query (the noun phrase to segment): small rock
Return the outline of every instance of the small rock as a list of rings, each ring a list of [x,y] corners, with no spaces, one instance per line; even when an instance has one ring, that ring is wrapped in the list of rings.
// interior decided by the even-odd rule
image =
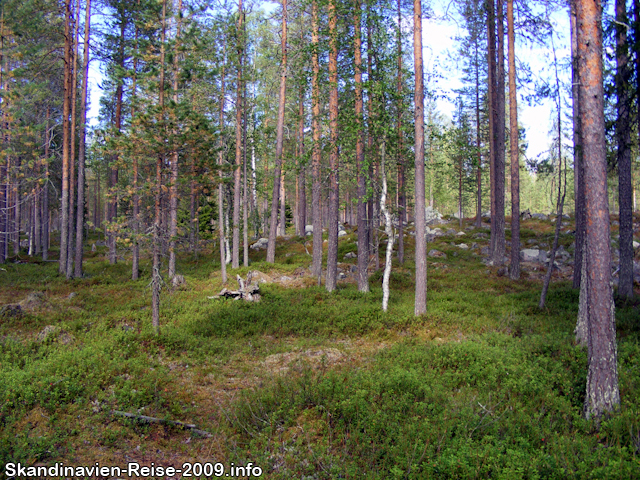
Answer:
[[[531,262],[538,261],[539,256],[540,254],[540,250],[536,249],[523,249],[525,250],[521,250],[520,255],[521,260],[527,262]]]
[[[260,238],[258,241],[251,245],[250,246],[251,249],[255,250],[266,249],[268,245],[268,239],[266,238]]]
[[[636,241],[633,241],[633,248],[636,249],[640,247],[640,243]]]
[[[464,232],[460,231],[455,235],[460,236],[464,236],[465,234]]]
[[[59,328],[55,326],[51,325],[47,325],[37,336],[37,341],[41,342],[45,341],[49,336],[58,332]]]
[[[346,236],[347,234],[347,232],[343,229],[338,231],[338,237]]]
[[[464,250],[468,250],[469,248],[470,247],[466,244],[462,243],[462,244],[457,245],[457,247]]]
[[[4,319],[13,318],[18,318],[22,316],[22,307],[18,304],[7,304],[0,307],[0,318],[6,318]]]
[[[47,303],[46,298],[44,292],[32,292],[20,303],[23,308],[28,309],[35,309],[44,307]]]
[[[344,257],[345,260],[349,259],[353,259],[357,258],[357,254],[353,252],[348,252]]]
[[[79,295],[75,292],[71,292],[68,296],[67,298],[70,300],[74,298]]]
[[[445,253],[435,249],[431,249],[428,253],[428,256],[431,257],[442,258],[446,259],[447,257],[447,255]]]
[[[342,280],[346,279],[347,276],[346,275],[344,272],[342,272],[338,273],[338,277],[337,275],[338,280]]]

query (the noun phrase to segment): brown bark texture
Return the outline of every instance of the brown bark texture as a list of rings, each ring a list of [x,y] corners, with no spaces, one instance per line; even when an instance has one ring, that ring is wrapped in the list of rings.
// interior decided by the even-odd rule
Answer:
[[[421,0],[414,0],[414,52],[415,74],[415,92],[414,96],[415,110],[414,118],[415,128],[415,220],[416,242],[415,253],[416,275],[415,307],[414,311],[416,316],[426,313],[427,305],[427,281],[425,199],[424,133],[424,86],[422,48],[422,11]]]
[[[61,215],[61,231],[59,266],[59,272],[66,275],[68,255],[69,233],[68,229],[69,221],[69,162],[70,134],[69,129],[71,76],[72,74],[71,51],[71,4],[70,0],[65,0],[65,31],[64,54],[64,87],[63,110],[63,143],[62,166],[62,192]]]
[[[616,58],[617,68],[615,80],[617,99],[617,121],[616,126],[619,185],[619,235],[620,263],[618,293],[622,298],[629,299],[633,297],[633,206],[631,156],[631,97],[630,93],[631,75],[627,37],[627,28],[628,20],[625,0],[616,0],[615,4],[616,18]]]
[[[86,119],[88,84],[89,47],[90,29],[90,22],[91,0],[87,0],[86,4],[83,55],[83,81],[82,85],[79,140],[78,157],[77,207],[76,222],[75,266],[74,273],[74,277],[82,277],[83,273],[83,242],[85,182],[86,131]]]
[[[235,150],[234,187],[233,204],[232,233],[232,268],[239,268],[239,234],[241,185],[242,147],[242,122],[243,100],[242,96],[243,90],[242,86],[243,82],[242,77],[244,48],[243,19],[244,14],[242,0],[239,0],[238,11],[238,20],[236,28],[237,52],[238,57],[236,95],[236,117]],[[286,30],[282,35],[286,38]]]
[[[321,161],[320,138],[320,109],[319,76],[319,61],[318,54],[319,42],[318,9],[317,0],[313,0],[312,7],[312,42],[313,46],[312,57],[312,66],[313,70],[312,81],[312,133],[313,141],[312,164],[312,175],[313,179],[312,192],[313,243],[312,266],[312,275],[320,281],[322,270],[322,253],[323,253],[321,201]]]
[[[509,272],[510,278],[516,280],[520,278],[520,202],[519,179],[519,143],[517,110],[516,83],[515,56],[515,44],[514,21],[513,0],[508,0],[507,5],[508,37],[509,88],[510,145],[511,196],[511,254]]]
[[[328,209],[328,219],[327,223],[328,233],[327,267],[325,285],[326,290],[330,292],[335,290],[337,281],[338,226],[339,188],[339,178],[338,173],[339,163],[338,140],[338,91],[337,62],[338,52],[337,27],[336,0],[329,0],[329,38],[330,47],[328,68],[329,72],[330,91],[329,102],[329,119],[330,135],[329,184],[330,191]]]
[[[354,28],[355,76],[355,114],[357,127],[356,136],[356,169],[357,191],[358,265],[358,290],[365,293],[369,291],[368,272],[369,250],[366,196],[367,195],[364,147],[364,128],[362,86],[362,59],[361,48],[362,44],[361,31],[361,11],[362,7],[361,0],[355,0]]]
[[[609,209],[607,195],[606,154],[604,115],[602,16],[602,6],[600,0],[579,0],[576,5],[578,42],[581,110],[585,177],[586,229],[587,246],[586,253],[588,324],[588,371],[584,411],[587,418],[600,419],[605,413],[613,410],[620,402],[618,383],[616,337],[611,288],[611,263]]]
[[[282,0],[282,28],[281,49],[282,53],[279,98],[278,115],[276,131],[276,159],[274,171],[274,181],[267,252],[266,261],[270,263],[274,263],[278,222],[278,211],[283,151],[284,125],[284,120],[286,96],[287,60],[287,0]]]
[[[573,120],[573,140],[574,174],[575,220],[576,229],[575,234],[574,269],[573,274],[573,288],[580,289],[582,274],[581,274],[583,259],[585,231],[586,227],[585,222],[584,173],[580,105],[580,82],[578,68],[577,32],[576,17],[576,0],[571,0],[570,9],[570,26],[572,69],[572,98]]]

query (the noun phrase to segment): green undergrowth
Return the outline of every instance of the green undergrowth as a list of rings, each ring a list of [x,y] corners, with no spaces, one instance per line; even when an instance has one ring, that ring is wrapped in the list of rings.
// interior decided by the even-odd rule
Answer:
[[[241,451],[259,453],[259,461],[273,471],[273,478],[335,478],[342,476],[353,478],[545,478],[633,478],[639,467],[638,454],[640,426],[637,402],[630,399],[619,414],[604,422],[598,435],[582,415],[586,370],[586,353],[563,339],[547,335],[534,335],[520,339],[496,332],[453,343],[401,342],[377,356],[367,368],[325,372],[302,367],[298,378],[282,377],[263,390],[247,393],[233,412],[233,427],[243,433]],[[622,364],[628,354],[637,355],[637,347],[621,352]],[[628,380],[626,372],[622,377],[623,392]]]
[[[540,282],[526,272],[516,283],[481,262],[476,249],[462,250],[455,243],[487,245],[488,239],[475,239],[473,230],[462,237],[443,236],[428,245],[447,254],[447,258],[429,258],[428,313],[414,317],[413,238],[407,235],[405,264],[393,263],[389,312],[382,312],[381,271],[370,276],[371,293],[359,293],[353,281],[341,282],[331,294],[308,277],[310,238],[293,237],[279,244],[276,264],[264,263],[264,251],[252,252],[250,266],[229,271],[228,288],[235,288],[235,277],[256,269],[274,278],[306,276],[298,285],[261,284],[261,303],[207,298],[222,290],[217,249],[179,257],[178,268],[187,284],[176,288],[164,284],[161,299],[161,334],[156,337],[151,328],[150,259],[142,258],[140,281],[130,281],[130,261],[106,262],[104,246],[87,256],[84,278],[68,281],[57,273],[57,262],[6,263],[0,273],[0,303],[16,303],[39,291],[39,304],[18,316],[0,318],[0,465],[10,461],[37,464],[92,462],[99,458],[119,459],[136,448],[147,462],[161,459],[157,451],[177,453],[182,460],[251,462],[264,468],[264,478],[339,478],[634,478],[640,470],[640,302],[618,303],[617,316],[621,409],[603,422],[599,431],[582,417],[586,375],[586,352],[572,343],[579,295],[567,282],[553,282],[544,311],[538,309]],[[215,440],[202,439],[172,427],[151,427],[113,417],[112,409],[190,423],[215,434]],[[356,260],[341,261],[348,252],[357,252],[354,233],[342,237],[339,251],[340,267],[347,272]],[[537,221],[531,221],[525,233],[528,238],[546,238]],[[292,355],[291,363],[268,367],[277,355]],[[329,358],[338,349],[345,357]]]

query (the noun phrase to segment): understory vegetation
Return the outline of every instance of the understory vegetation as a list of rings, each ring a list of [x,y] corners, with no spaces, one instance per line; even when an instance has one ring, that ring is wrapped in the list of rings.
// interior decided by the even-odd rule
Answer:
[[[298,237],[279,238],[275,265],[263,262],[264,251],[252,252],[250,267],[230,271],[233,277],[258,269],[274,281],[260,285],[262,301],[255,303],[210,298],[222,289],[219,264],[211,260],[217,248],[179,257],[179,271],[187,282],[179,287],[163,285],[160,336],[154,336],[150,318],[150,259],[141,262],[141,281],[130,281],[130,262],[108,265],[106,246],[87,254],[84,278],[68,280],[58,274],[58,264],[25,257],[1,266],[0,304],[22,303],[21,313],[4,312],[0,327],[0,466],[10,461],[31,465],[124,464],[129,461],[177,466],[190,461],[259,465],[268,479],[403,478],[498,478],[502,479],[635,478],[640,470],[640,303],[617,303],[617,323],[621,408],[597,427],[582,417],[587,367],[586,351],[573,343],[579,295],[561,273],[553,281],[545,310],[537,309],[544,267],[525,264],[521,281],[512,281],[482,263],[479,251],[489,240],[473,236],[487,231],[466,226],[465,236],[441,236],[429,245],[447,256],[429,259],[428,314],[414,318],[413,237],[406,235],[407,258],[403,267],[394,262],[389,312],[382,312],[381,272],[372,273],[370,294],[359,294],[352,273],[330,294],[308,276],[310,240]],[[170,424],[146,424],[113,415],[113,410],[192,424],[210,437]],[[549,243],[553,232],[549,222],[530,220],[523,223],[523,237]],[[341,238],[339,260],[355,249],[355,233]],[[346,259],[339,266],[348,273],[357,260]],[[453,245],[460,242],[477,243],[467,251]],[[560,241],[569,248],[573,237],[566,233]]]

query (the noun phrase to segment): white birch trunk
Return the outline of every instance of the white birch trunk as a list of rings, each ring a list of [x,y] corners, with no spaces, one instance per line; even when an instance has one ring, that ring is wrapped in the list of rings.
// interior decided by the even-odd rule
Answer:
[[[385,265],[383,276],[383,285],[382,283],[383,292],[382,309],[386,312],[388,308],[389,292],[389,282],[392,265],[392,260],[394,239],[394,235],[391,216],[389,211],[386,207],[387,187],[387,182],[385,166],[385,161],[386,145],[383,139],[381,150],[381,164],[382,186],[382,192],[380,202],[380,209],[385,219],[385,229],[388,239],[386,250]]]

